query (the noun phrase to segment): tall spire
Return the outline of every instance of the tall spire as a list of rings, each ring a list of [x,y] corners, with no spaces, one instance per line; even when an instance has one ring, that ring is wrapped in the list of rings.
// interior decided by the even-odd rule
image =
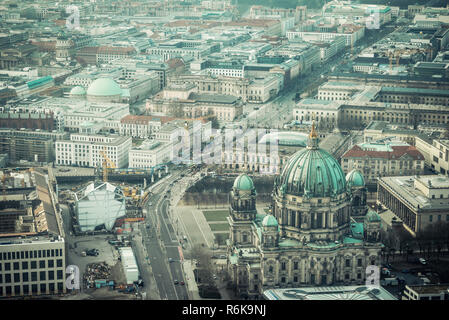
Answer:
[[[315,120],[313,120],[312,127],[308,138],[308,142],[307,147],[310,148],[318,148],[318,137],[317,133],[315,129]]]

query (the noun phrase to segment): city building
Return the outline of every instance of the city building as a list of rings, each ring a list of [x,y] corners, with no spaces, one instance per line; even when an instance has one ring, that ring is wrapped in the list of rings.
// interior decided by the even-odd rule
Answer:
[[[445,284],[440,284],[436,285],[406,285],[404,292],[402,296],[402,300],[449,300],[449,285]]]
[[[382,177],[378,179],[378,193],[377,202],[385,208],[396,217],[398,222],[401,222],[405,229],[415,236],[418,233],[425,230],[427,226],[435,222],[442,221],[449,222],[449,177],[440,175],[429,175],[415,176],[408,176]],[[380,213],[381,217],[389,213]]]
[[[419,174],[424,174],[424,156],[419,152],[417,148],[401,141],[372,141],[374,142],[363,143],[355,145],[343,154],[341,158],[341,166],[344,172],[348,173],[354,169],[359,169],[369,184],[377,184],[377,177]]]
[[[362,285],[365,281],[365,270],[368,265],[380,265],[380,255],[381,245],[379,241],[380,219],[375,212],[369,211],[360,223],[351,218],[353,205],[350,189],[340,166],[336,160],[324,150],[318,148],[318,139],[313,126],[309,137],[307,147],[292,155],[280,174],[275,180],[271,210],[272,214],[258,214],[256,210],[256,190],[252,181],[246,174],[241,174],[235,181],[230,194],[230,215],[228,219],[230,226],[227,263],[229,273],[237,294],[243,297],[260,297],[267,289],[306,287],[321,285]]]
[[[21,161],[42,162],[47,163],[55,161],[55,141],[66,139],[68,135],[63,132],[52,132],[42,131],[38,129],[36,130],[30,130],[22,129],[18,130],[10,129],[0,129],[0,153],[7,153],[9,156],[9,162],[13,162],[13,163]]]
[[[60,294],[66,292],[66,258],[64,232],[57,197],[53,191],[52,179],[47,170],[35,169],[32,173],[24,172],[13,177],[13,181],[22,180],[19,184],[8,188],[0,203],[0,297],[13,297]],[[2,176],[7,174],[3,171]]]
[[[147,100],[146,107],[147,112],[154,115],[170,116],[188,118],[193,119],[208,116],[215,116],[218,120],[227,121],[231,121],[243,113],[242,101],[238,98],[234,96],[228,95],[209,94],[197,93],[193,84],[181,84],[177,85],[172,85],[164,89],[163,92],[157,94],[152,98]]]
[[[56,141],[55,145],[56,159],[56,164],[59,165],[78,166],[91,167],[102,167],[104,161],[103,152],[117,168],[126,168],[128,165],[128,155],[132,142],[132,138],[130,137],[115,135],[100,135],[78,134],[70,134],[70,140],[64,140]]]
[[[173,143],[167,142],[154,141],[150,141],[146,140],[141,145],[137,147],[133,147],[129,152],[129,168],[149,168],[154,167],[158,165],[170,162],[173,160]]]
[[[90,184],[82,191],[82,195],[78,198],[78,194],[75,194],[75,206],[74,208],[79,228],[79,231],[84,232],[104,229],[110,231],[112,231],[118,218],[124,217],[126,213],[125,198],[118,187],[107,182],[106,182],[96,186],[94,182]]]
[[[160,118],[151,116],[127,115],[120,120],[120,126],[119,133],[122,135],[144,138],[148,138],[156,132],[160,130],[162,124],[173,119],[164,117]]]
[[[241,98],[243,103],[265,103],[271,98],[277,95],[280,90],[284,87],[282,79],[269,72],[261,79],[251,79],[231,77],[226,77],[220,76],[214,77],[207,75],[180,75],[169,79],[169,83],[174,85],[187,84],[191,84],[195,85],[195,92],[202,94],[210,94],[229,95]]]
[[[263,298],[267,300],[284,300],[288,301],[295,300],[354,300],[397,300],[393,295],[381,286],[327,286],[321,287],[306,287],[274,289],[269,289],[263,292]]]
[[[445,175],[449,175],[449,140],[443,139],[433,139],[425,136],[416,137],[416,147],[423,155],[425,160],[425,164],[434,171],[441,174]]]

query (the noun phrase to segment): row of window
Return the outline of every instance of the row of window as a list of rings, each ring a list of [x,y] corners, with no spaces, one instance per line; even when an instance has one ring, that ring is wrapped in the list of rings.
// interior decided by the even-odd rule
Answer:
[[[62,251],[62,249],[49,249],[45,250],[22,251],[6,252],[0,253],[0,261],[3,260],[28,259],[37,258],[55,257],[62,256],[63,256]]]
[[[31,285],[25,284],[21,286],[20,285],[0,287],[0,296],[11,295],[13,294],[13,289],[16,296],[22,294],[26,295],[32,293],[39,293],[38,288],[40,289],[40,293],[47,293],[47,288],[50,293],[63,292],[64,286],[64,282],[58,282],[55,287],[55,283],[51,283],[47,284],[43,283],[38,286],[38,284],[33,284]],[[20,292],[22,288],[22,293]],[[57,290],[54,289],[57,288]]]
[[[51,271],[30,272],[30,273],[26,272],[22,273],[4,274],[5,275],[0,274],[0,284],[8,284],[14,282],[14,283],[25,282],[33,282],[40,281],[55,280],[55,271],[51,270]],[[63,270],[56,270],[56,276],[57,280],[63,280]],[[39,279],[37,278],[39,274]]]
[[[0,263],[0,271],[7,271],[11,270],[11,268],[14,270],[20,270],[20,269],[24,270],[33,269],[37,269],[38,267],[38,263],[40,269],[47,268],[54,268],[55,266],[55,260],[53,259],[49,259],[47,260],[42,260],[36,261],[36,260],[28,262],[28,261],[15,262],[9,263],[11,262],[6,262]],[[56,259],[56,267],[62,267],[63,265],[63,259]]]

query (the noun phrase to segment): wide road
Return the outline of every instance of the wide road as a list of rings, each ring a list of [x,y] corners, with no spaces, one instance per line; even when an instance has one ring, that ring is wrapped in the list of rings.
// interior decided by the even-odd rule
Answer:
[[[181,172],[175,172],[169,177],[152,190],[152,195],[150,196],[145,209],[146,215],[146,224],[140,224],[140,231],[152,269],[153,274],[156,281],[161,299],[174,300],[181,300],[188,299],[187,288],[180,282],[185,282],[180,257],[180,243],[173,228],[169,214],[169,199],[168,190],[171,183],[180,178]],[[176,279],[179,284],[175,284]]]
[[[295,97],[296,93],[307,93],[310,97],[321,84],[325,82],[328,75],[343,64],[355,59],[362,50],[378,41],[394,31],[399,31],[403,26],[396,26],[392,23],[382,27],[380,30],[370,32],[354,46],[351,53],[351,48],[347,48],[319,66],[319,68],[308,74],[298,78],[295,88],[288,88],[281,92],[278,97],[264,104],[248,104],[244,109],[244,116],[240,117],[235,123],[244,127],[253,127],[264,128],[281,129],[285,123],[290,122],[293,118],[293,110],[296,106]],[[352,57],[344,56],[352,53]]]

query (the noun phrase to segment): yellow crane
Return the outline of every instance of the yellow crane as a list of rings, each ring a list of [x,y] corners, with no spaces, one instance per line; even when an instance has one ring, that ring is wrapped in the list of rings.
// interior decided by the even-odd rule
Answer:
[[[115,163],[107,157],[106,152],[106,148],[105,148],[99,153],[102,155],[103,159],[103,181],[106,182],[107,182],[108,176],[108,169],[115,169],[116,167]]]

